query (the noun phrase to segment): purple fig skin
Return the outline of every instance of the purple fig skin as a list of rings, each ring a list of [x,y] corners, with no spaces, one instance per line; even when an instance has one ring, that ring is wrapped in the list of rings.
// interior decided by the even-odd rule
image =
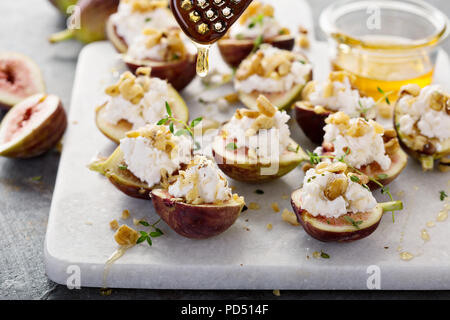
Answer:
[[[116,177],[112,176],[108,178],[111,183],[120,191],[129,196],[138,199],[147,200],[151,200],[151,194],[150,196],[151,189],[144,188],[146,189],[139,188],[132,186],[126,185],[117,180]]]
[[[314,143],[319,145],[322,144],[324,135],[325,120],[332,112],[318,113],[313,110],[314,109],[306,108],[302,103],[296,103],[294,109],[294,115],[297,122],[306,136]]]
[[[61,139],[67,127],[67,118],[61,101],[55,111],[35,130],[22,140],[18,146],[4,152],[2,156],[13,158],[23,158],[21,159],[36,157],[45,153],[55,146]]]
[[[301,209],[296,203],[296,200],[293,198],[298,194],[298,190],[292,194],[291,199],[291,205],[297,217],[298,222],[299,222],[307,233],[312,237],[322,242],[351,242],[359,240],[369,236],[377,229],[381,220],[382,214],[379,220],[367,227],[347,232],[332,232],[334,231],[320,229],[318,226],[314,226],[309,220],[316,220],[316,218],[310,214],[305,210]]]
[[[249,56],[254,49],[254,40],[241,40],[226,38],[228,39],[222,39],[218,41],[218,46],[223,59],[230,67],[237,68],[243,60]],[[268,43],[277,48],[292,51],[294,47],[295,43],[295,37],[288,35],[284,35],[273,38],[264,40],[264,43]]]
[[[180,61],[170,62],[148,61],[138,62],[124,61],[131,72],[135,73],[139,67],[152,67],[151,76],[154,77],[159,78],[163,80],[167,80],[177,91],[181,91],[192,82],[192,81],[196,76],[196,65],[197,55],[189,54],[186,59]]]
[[[244,204],[236,203],[236,205],[213,206],[211,205],[191,205],[184,203],[175,201],[165,190],[154,190],[151,195],[153,204],[155,209],[158,214],[175,232],[184,237],[192,239],[207,239],[218,235],[226,231],[233,225],[239,216]]]

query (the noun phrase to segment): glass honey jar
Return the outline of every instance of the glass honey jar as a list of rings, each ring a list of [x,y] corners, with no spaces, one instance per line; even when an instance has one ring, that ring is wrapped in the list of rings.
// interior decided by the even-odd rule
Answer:
[[[399,89],[406,84],[415,83],[423,87],[429,85],[432,81],[439,46],[449,33],[449,21],[445,14],[423,1],[417,0],[372,0],[368,1],[354,0],[339,0],[324,10],[320,18],[320,24],[321,28],[328,38],[331,57],[332,70],[344,70],[354,75],[356,79],[356,85],[363,94],[378,99],[388,92],[392,93],[390,97],[391,101],[395,101]]]

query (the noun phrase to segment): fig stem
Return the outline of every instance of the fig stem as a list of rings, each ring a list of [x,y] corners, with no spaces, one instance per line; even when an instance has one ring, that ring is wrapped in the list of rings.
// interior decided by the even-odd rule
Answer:
[[[383,212],[396,211],[402,210],[403,208],[403,202],[399,200],[397,201],[392,201],[388,202],[380,203],[379,204],[383,210]]]
[[[51,43],[55,43],[67,40],[73,38],[75,34],[74,30],[68,29],[62,31],[51,35],[49,38],[49,42]]]
[[[431,156],[421,157],[420,161],[422,165],[422,169],[425,171],[429,171],[433,170],[434,164],[434,158]]]

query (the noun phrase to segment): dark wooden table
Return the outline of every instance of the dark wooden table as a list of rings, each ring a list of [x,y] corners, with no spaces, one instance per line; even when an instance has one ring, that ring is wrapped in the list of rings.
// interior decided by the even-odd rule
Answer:
[[[89,288],[78,290],[69,290],[64,286],[56,285],[45,276],[43,257],[43,245],[48,217],[59,160],[59,155],[55,150],[46,155],[32,160],[16,160],[0,159],[0,299],[105,299],[98,289]],[[64,26],[65,21],[50,5],[47,0],[18,0],[10,1],[2,0],[0,4],[0,50],[21,52],[30,56],[41,66],[46,80],[48,92],[59,95],[68,109],[77,59],[82,45],[73,41],[51,46],[47,40],[48,35],[59,30]],[[271,291],[215,291],[113,290],[112,296],[106,298],[126,299],[309,299],[323,298],[328,299],[343,298],[347,299],[404,298],[450,298],[450,292],[387,292],[287,291],[282,291],[281,297],[275,297]],[[310,0],[316,22],[322,9],[333,0]],[[429,0],[428,2],[438,7],[450,16],[450,0]],[[446,42],[445,49],[450,53],[450,41]],[[42,177],[41,181],[34,181],[32,177]],[[319,29],[315,32],[321,37]]]

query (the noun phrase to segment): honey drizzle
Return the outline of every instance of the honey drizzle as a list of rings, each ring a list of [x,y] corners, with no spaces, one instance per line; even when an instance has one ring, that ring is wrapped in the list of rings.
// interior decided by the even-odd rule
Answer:
[[[204,45],[196,44],[198,52],[196,70],[197,74],[201,77],[206,77],[208,73],[209,69],[209,59],[210,45]]]

